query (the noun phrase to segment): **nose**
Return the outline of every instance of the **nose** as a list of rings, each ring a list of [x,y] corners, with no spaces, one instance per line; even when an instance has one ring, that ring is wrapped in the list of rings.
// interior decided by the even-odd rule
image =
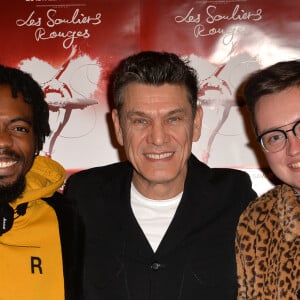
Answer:
[[[294,156],[300,153],[300,139],[298,138],[293,134],[289,134],[287,142],[287,154],[290,156]]]
[[[164,129],[164,125],[160,123],[154,123],[156,124],[152,124],[150,131],[151,129],[151,131],[149,135],[149,142],[153,144],[158,146],[162,145],[166,142],[168,135],[165,128]]]
[[[8,148],[12,146],[13,141],[10,133],[6,130],[1,130],[0,133],[0,148]]]

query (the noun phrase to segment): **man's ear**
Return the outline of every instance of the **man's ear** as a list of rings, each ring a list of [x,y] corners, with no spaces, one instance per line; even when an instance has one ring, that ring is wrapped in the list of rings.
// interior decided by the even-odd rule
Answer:
[[[112,119],[114,126],[114,127],[116,138],[119,144],[122,146],[124,145],[123,139],[123,135],[120,123],[120,117],[118,111],[115,109],[113,109],[112,112]]]
[[[193,129],[193,142],[194,142],[198,141],[201,135],[202,123],[203,115],[203,111],[201,106],[198,106],[196,111],[194,120]]]

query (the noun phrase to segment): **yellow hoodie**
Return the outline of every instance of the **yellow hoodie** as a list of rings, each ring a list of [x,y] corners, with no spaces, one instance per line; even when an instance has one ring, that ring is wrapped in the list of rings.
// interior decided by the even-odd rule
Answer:
[[[0,300],[60,300],[64,299],[64,281],[60,237],[58,223],[56,214],[53,208],[40,198],[50,198],[63,183],[65,179],[65,171],[61,165],[47,157],[37,156],[32,167],[26,176],[26,188],[24,192],[11,206],[15,209],[19,204],[28,202],[28,206],[25,215],[15,218],[12,228],[7,232],[0,236]]]

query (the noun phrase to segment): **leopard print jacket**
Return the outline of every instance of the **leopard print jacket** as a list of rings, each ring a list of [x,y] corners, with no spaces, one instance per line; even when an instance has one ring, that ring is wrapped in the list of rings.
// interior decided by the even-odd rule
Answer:
[[[238,282],[239,287],[238,294],[238,300],[295,300],[300,299],[300,204],[296,197],[292,188],[284,184],[276,187],[262,196],[253,201],[241,216],[237,230],[236,243]]]

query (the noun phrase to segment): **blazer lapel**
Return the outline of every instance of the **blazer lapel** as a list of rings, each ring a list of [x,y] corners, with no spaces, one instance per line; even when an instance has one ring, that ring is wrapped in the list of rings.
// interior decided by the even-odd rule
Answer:
[[[200,162],[192,155],[188,163],[188,171],[183,195],[174,217],[162,241],[157,250],[157,254],[163,255],[165,253],[169,251],[185,240],[193,231],[206,225],[216,212],[215,202],[217,196],[218,198],[217,192],[214,187],[210,182],[210,168]]]
[[[117,202],[113,201],[114,203],[113,205],[118,208],[116,216],[117,216],[116,221],[119,225],[121,230],[121,234],[126,244],[126,248],[130,251],[127,252],[136,259],[139,257],[150,257],[153,255],[153,251],[149,243],[137,221],[133,213],[131,206],[130,198],[130,194],[132,175],[132,168],[125,174],[121,174],[115,179],[115,183],[113,185],[114,188],[111,190],[112,196]]]

